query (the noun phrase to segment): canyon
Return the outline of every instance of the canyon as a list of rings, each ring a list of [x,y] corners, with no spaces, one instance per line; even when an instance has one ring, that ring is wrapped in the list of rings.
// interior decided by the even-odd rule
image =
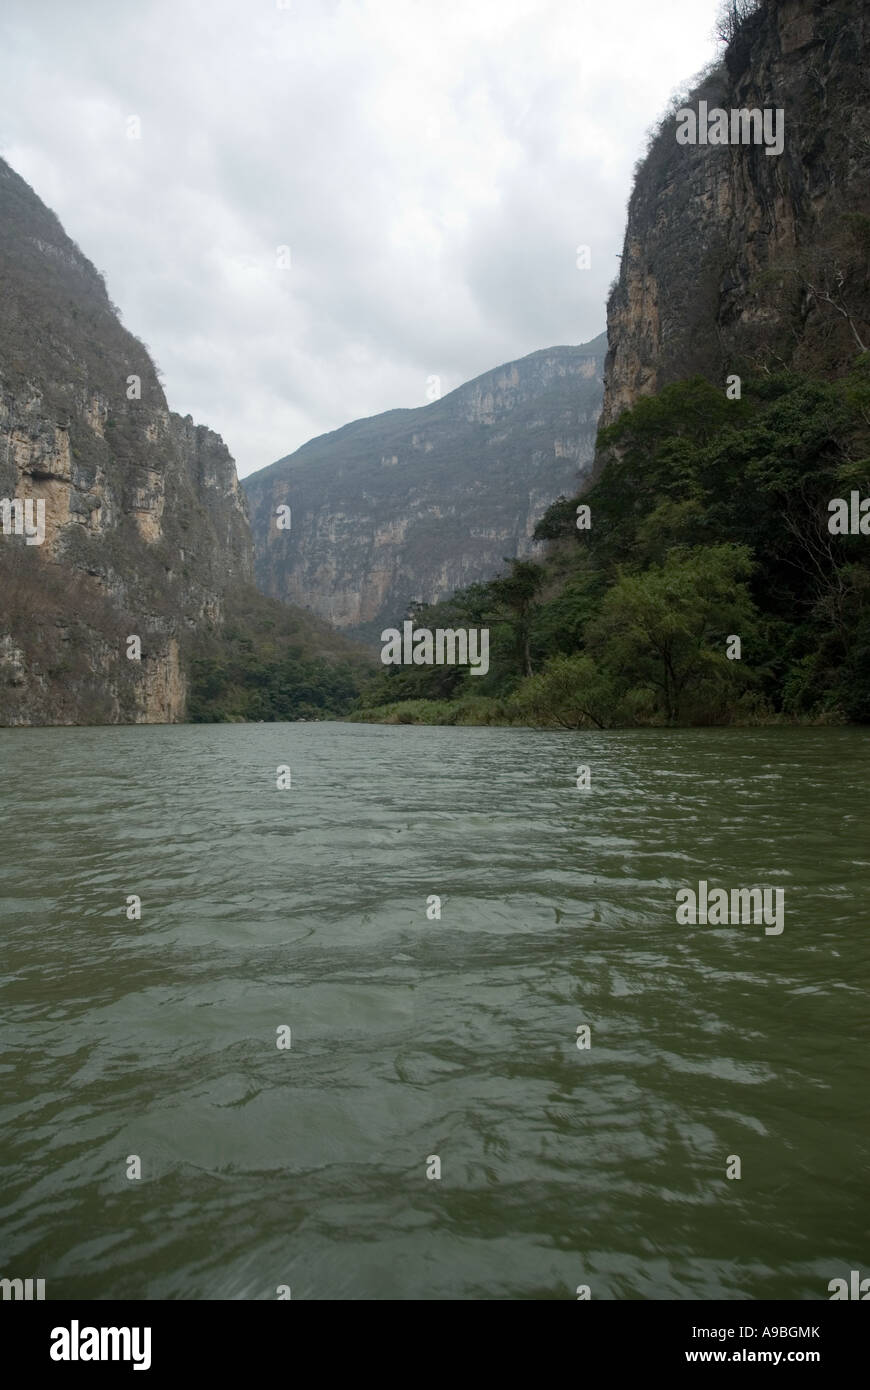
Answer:
[[[176,722],[186,717],[193,643],[221,631],[229,598],[255,612],[270,608],[253,588],[253,556],[247,506],[231,455],[218,434],[170,410],[154,364],[145,346],[123,327],[101,276],[23,179],[0,158],[0,496],[6,500],[0,537],[0,724]],[[347,650],[341,640],[299,614],[309,642],[329,656]],[[126,640],[133,633],[141,639],[142,661],[126,660]],[[41,542],[35,543],[21,514],[41,518]]]

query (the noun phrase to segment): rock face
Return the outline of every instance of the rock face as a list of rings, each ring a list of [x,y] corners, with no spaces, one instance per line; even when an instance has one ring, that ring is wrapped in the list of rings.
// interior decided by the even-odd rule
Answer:
[[[123,328],[101,277],[26,183],[0,159],[0,498],[44,504],[44,538],[41,544],[0,523],[0,723],[171,722],[184,716],[186,689],[183,654],[186,639],[202,625],[219,621],[227,587],[252,579],[252,555],[246,505],[231,456],[217,434],[169,411],[154,365],[145,347]],[[141,661],[127,659],[129,635],[141,638]]]
[[[359,420],[319,438],[242,482],[250,503],[257,583],[265,593],[300,605],[361,637],[377,636],[385,623],[402,617],[411,601],[433,602],[472,582],[491,578],[508,558],[532,551],[534,525],[558,494],[574,495],[592,461],[602,397],[605,342],[603,335],[586,345],[545,349],[489,372],[428,405]],[[277,508],[290,506],[290,529],[279,528]]]
[[[743,23],[718,65],[682,104],[698,110],[703,99],[711,109],[778,108],[784,112],[783,154],[768,155],[763,144],[677,144],[675,112],[664,121],[638,171],[630,204],[620,277],[608,303],[608,352],[602,425],[609,424],[641,395],[653,393],[672,381],[699,373],[722,384],[729,373],[789,366],[826,375],[839,373],[862,345],[870,347],[870,81],[870,12],[864,0],[768,0]]]

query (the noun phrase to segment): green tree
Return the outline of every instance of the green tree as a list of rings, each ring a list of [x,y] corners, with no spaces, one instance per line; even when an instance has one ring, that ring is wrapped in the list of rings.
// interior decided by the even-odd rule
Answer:
[[[744,643],[755,634],[756,614],[747,585],[753,566],[749,550],[743,546],[725,545],[672,551],[663,564],[638,575],[623,574],[605,596],[600,615],[588,627],[587,644],[603,666],[629,686],[652,685],[660,694],[663,713],[668,723],[678,723],[684,712],[690,682],[695,687],[694,698],[703,695],[712,709],[738,681],[742,665],[726,657],[726,638],[734,634]]]
[[[526,560],[513,560],[510,574],[503,578],[494,580],[489,586],[489,591],[495,603],[505,610],[514,633],[518,663],[523,674],[527,676],[533,675],[530,645],[532,621],[536,598],[546,578],[546,572],[540,564]]]
[[[540,672],[526,679],[514,697],[514,706],[519,715],[536,723],[557,725],[571,730],[592,726],[603,728],[608,725],[613,707],[613,683],[588,655],[576,653],[572,655],[560,654],[550,658]]]

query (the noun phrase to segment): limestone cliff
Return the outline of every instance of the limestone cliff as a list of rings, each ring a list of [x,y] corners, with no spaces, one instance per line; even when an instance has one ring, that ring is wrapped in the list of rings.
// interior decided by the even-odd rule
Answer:
[[[529,554],[535,524],[558,494],[575,494],[591,462],[602,395],[604,335],[584,346],[547,348],[489,372],[428,405],[359,420],[315,440],[242,482],[250,502],[258,583],[265,593],[305,606],[338,626],[366,636],[377,635],[384,623],[401,618],[411,601],[433,602],[472,582],[489,579],[503,567],[504,558]],[[290,506],[290,529],[278,527],[277,508]]]
[[[697,373],[721,383],[733,371],[768,370],[787,365],[824,375],[838,374],[862,346],[870,346],[870,10],[864,0],[767,0],[737,30],[721,61],[689,97],[675,104],[639,167],[629,209],[621,273],[608,304],[608,354],[602,424],[609,424],[640,396]],[[676,107],[781,109],[784,115],[784,146],[781,155],[769,155],[762,144],[677,144]]]
[[[0,723],[171,722],[184,716],[186,691],[184,648],[189,635],[220,620],[226,589],[252,579],[252,557],[246,506],[231,456],[218,435],[170,412],[147,348],[123,328],[102,279],[27,184],[0,159],[0,498],[44,506],[44,538],[16,533],[10,523],[0,527]],[[127,659],[129,636],[141,639],[141,661]]]

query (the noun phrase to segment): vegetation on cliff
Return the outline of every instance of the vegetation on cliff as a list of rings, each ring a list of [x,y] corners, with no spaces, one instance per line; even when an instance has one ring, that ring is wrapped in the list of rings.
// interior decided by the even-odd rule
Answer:
[[[415,623],[429,628],[487,625],[490,630],[490,672],[474,677],[458,667],[392,667],[367,684],[357,718],[402,722],[516,722],[567,727],[755,722],[778,719],[866,722],[870,717],[870,559],[866,536],[831,534],[829,505],[833,498],[870,497],[870,354],[864,353],[847,376],[831,383],[789,371],[745,381],[740,401],[699,377],[642,399],[599,436],[609,460],[596,485],[582,496],[591,513],[591,529],[576,529],[577,499],[560,499],[539,523],[538,536],[552,543],[543,563],[520,562],[503,578],[459,592],[449,602],[416,612]],[[741,637],[741,659],[728,659],[728,638]]]
[[[251,587],[237,587],[227,596],[224,622],[199,635],[191,650],[188,718],[193,722],[224,722],[310,720],[344,716],[356,705],[365,678],[370,674],[372,661],[365,649],[354,645],[312,615],[263,596]]]
[[[746,375],[788,369],[829,378],[846,372],[855,352],[870,346],[870,143],[867,123],[870,10],[863,0],[730,0],[723,8],[720,31],[726,47],[690,90],[679,92],[651,133],[647,151],[636,168],[618,277],[608,301],[608,353],[602,425],[610,425],[639,397],[699,373],[715,383],[734,371]],[[757,144],[677,143],[677,113],[685,107],[697,112],[701,104],[726,111],[778,111],[785,144],[777,158]]]

